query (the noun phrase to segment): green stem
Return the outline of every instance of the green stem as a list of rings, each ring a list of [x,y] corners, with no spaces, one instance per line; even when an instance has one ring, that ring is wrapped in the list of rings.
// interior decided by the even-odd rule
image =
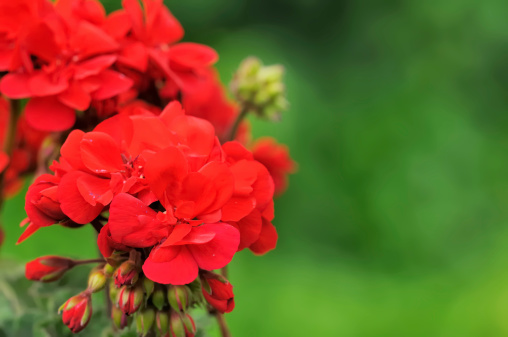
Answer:
[[[79,265],[95,263],[102,263],[107,262],[102,258],[98,258],[100,259],[94,259],[80,260],[76,260],[74,261],[74,265]]]
[[[246,108],[244,108],[237,117],[231,129],[228,139],[228,141],[230,141],[234,140],[238,131],[238,129],[241,123],[248,113],[249,110]]]
[[[228,327],[223,314],[222,314],[218,312],[215,315],[217,319],[220,329],[222,337],[231,337],[231,334]]]

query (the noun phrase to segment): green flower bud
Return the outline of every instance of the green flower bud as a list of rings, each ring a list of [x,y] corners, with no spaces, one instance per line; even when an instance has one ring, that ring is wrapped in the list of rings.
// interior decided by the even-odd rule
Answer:
[[[166,293],[164,287],[160,285],[157,285],[152,295],[152,302],[154,305],[158,310],[162,310],[166,303]]]
[[[155,320],[155,313],[154,309],[150,308],[147,308],[138,312],[136,315],[136,324],[137,332],[142,336],[146,336],[149,332],[153,325]]]
[[[189,306],[190,288],[185,285],[173,285],[169,287],[167,294],[168,301],[171,307],[176,311],[186,311]]]
[[[104,288],[107,282],[107,278],[104,272],[103,268],[97,269],[99,268],[93,268],[91,272],[88,279],[88,290],[93,293],[100,291]]]

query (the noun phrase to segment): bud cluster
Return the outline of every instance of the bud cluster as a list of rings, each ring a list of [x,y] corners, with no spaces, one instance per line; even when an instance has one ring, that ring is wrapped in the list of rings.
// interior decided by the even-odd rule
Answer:
[[[256,114],[261,117],[273,120],[280,120],[280,114],[288,108],[288,103],[285,96],[285,87],[283,83],[284,68],[280,65],[264,66],[258,58],[250,57],[243,61],[235,74],[231,84],[231,88],[236,97],[248,111]]]

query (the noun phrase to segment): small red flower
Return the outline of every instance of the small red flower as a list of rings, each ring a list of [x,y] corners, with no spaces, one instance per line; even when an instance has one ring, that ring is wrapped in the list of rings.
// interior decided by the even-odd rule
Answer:
[[[36,259],[26,264],[25,273],[26,278],[30,280],[45,282],[50,282],[55,281],[59,279],[70,269],[75,266],[74,261],[70,259],[56,256],[44,256]]]
[[[90,320],[92,313],[92,309],[90,292],[85,291],[80,294],[70,298],[59,308],[59,312],[63,312],[62,317],[63,323],[74,333],[79,332],[84,329]]]
[[[275,195],[280,195],[287,189],[288,181],[288,175],[296,172],[297,166],[295,162],[291,158],[289,154],[289,150],[287,146],[282,144],[278,144],[273,138],[265,137],[257,140],[252,148],[254,159],[263,164],[269,171],[274,181],[275,187]]]
[[[202,292],[207,302],[218,311],[222,313],[228,313],[232,311],[235,306],[234,298],[233,287],[228,281],[219,275],[212,273],[206,272],[201,274]]]

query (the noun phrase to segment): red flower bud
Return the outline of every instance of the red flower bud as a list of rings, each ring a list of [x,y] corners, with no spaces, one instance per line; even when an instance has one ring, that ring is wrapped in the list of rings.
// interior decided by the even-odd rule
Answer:
[[[115,284],[118,288],[124,285],[133,285],[138,279],[138,275],[139,273],[136,267],[134,261],[128,260],[121,264],[119,268],[115,271],[114,276]]]
[[[189,303],[190,291],[189,287],[185,285],[171,285],[168,290],[167,295],[170,306],[176,311],[185,311],[189,307]]]
[[[226,279],[219,275],[210,272],[202,273],[202,291],[205,298],[208,303],[218,311],[222,313],[228,313],[232,311],[235,306],[233,288],[231,284]]]
[[[86,291],[78,295],[74,296],[69,299],[59,308],[59,312],[63,312],[62,317],[62,321],[74,334],[84,329],[88,323],[91,317],[92,313],[91,299],[90,292]]]
[[[74,261],[71,259],[55,256],[44,256],[36,259],[26,264],[25,275],[27,279],[37,281],[46,282],[50,282],[55,281],[59,279],[70,269],[75,265]]]
[[[118,294],[118,305],[122,312],[126,314],[126,315],[130,315],[136,312],[139,308],[143,301],[144,297],[144,292],[142,286],[137,286],[132,288],[127,286],[123,286],[120,290]]]
[[[170,320],[170,337],[194,337],[196,330],[194,322],[190,315],[178,313],[172,310]]]
[[[129,317],[121,311],[119,307],[114,306],[112,307],[111,316],[112,320],[116,328],[120,329],[120,330],[124,328],[129,325]]]

